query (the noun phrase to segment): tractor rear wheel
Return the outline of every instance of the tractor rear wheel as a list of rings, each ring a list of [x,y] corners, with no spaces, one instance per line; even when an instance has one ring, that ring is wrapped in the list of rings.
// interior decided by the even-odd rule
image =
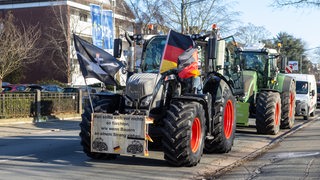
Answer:
[[[204,110],[201,104],[194,102],[188,102],[174,101],[170,104],[170,108],[167,112],[167,116],[164,120],[163,135],[162,141],[164,152],[164,157],[166,161],[170,164],[174,166],[193,166],[197,165],[200,161],[203,152],[205,129],[205,115]]]
[[[260,134],[270,134],[274,135],[278,133],[280,129],[281,108],[281,103],[280,94],[276,92],[266,91],[262,91],[264,92],[259,93],[257,100],[256,125],[257,133]]]
[[[81,144],[83,148],[84,153],[89,157],[93,159],[115,159],[117,156],[117,154],[111,154],[103,153],[91,152],[91,127],[92,115],[91,117],[92,110],[90,105],[89,105],[84,108],[84,112],[82,115],[82,120],[80,124],[79,123],[81,130],[79,134],[79,135],[81,139]],[[94,112],[99,113],[97,112],[102,112],[106,113],[107,110],[110,103],[111,102],[105,99],[101,100],[100,99],[99,97],[96,97],[92,99],[92,103],[94,108]]]
[[[281,125],[280,125],[282,129],[290,129],[293,127],[295,118],[295,99],[296,101],[295,84],[293,80],[290,85],[290,87],[289,92],[284,92],[281,94],[282,110],[281,121]]]
[[[215,107],[214,122],[214,130],[212,135],[215,137],[212,139],[206,139],[205,144],[205,151],[209,153],[226,153],[230,151],[233,145],[234,137],[235,137],[236,123],[236,115],[235,111],[236,111],[235,99],[229,87],[225,86],[223,93],[222,91],[222,96],[221,100],[216,101]]]

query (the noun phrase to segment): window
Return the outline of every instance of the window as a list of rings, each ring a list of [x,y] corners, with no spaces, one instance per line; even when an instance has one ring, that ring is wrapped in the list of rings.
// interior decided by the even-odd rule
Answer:
[[[79,15],[80,22],[81,21],[87,22],[87,16],[88,18],[87,14],[83,13],[80,12]]]

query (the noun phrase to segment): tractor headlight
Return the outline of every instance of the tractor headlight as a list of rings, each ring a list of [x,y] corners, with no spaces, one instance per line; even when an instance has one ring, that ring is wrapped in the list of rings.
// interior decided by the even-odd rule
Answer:
[[[132,107],[133,105],[133,101],[131,100],[127,97],[125,97],[125,106]]]
[[[147,96],[141,100],[140,107],[145,107],[149,106],[150,103],[152,99],[152,95],[148,96]]]

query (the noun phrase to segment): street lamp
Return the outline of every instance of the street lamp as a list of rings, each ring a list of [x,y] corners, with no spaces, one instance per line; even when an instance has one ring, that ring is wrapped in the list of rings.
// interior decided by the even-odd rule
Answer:
[[[198,0],[189,2],[183,3],[181,3],[181,32],[183,35],[184,31],[184,11],[187,5],[189,5],[205,1],[206,0]]]

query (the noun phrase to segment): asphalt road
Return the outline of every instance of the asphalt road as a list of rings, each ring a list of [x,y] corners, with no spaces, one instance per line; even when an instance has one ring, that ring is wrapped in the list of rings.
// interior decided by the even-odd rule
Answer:
[[[308,179],[320,179],[320,120],[318,119],[308,124],[305,128],[304,128],[289,136],[275,146],[275,147],[253,161],[246,162],[223,175],[215,178],[222,179],[236,179],[240,180],[242,179],[246,180],[253,179],[297,179],[301,180]]]
[[[151,149],[149,157],[137,157],[121,156],[114,160],[95,161],[89,158],[83,153],[80,145],[79,130],[79,120],[68,120],[41,123],[31,124],[12,124],[0,125],[0,179],[85,179],[157,179],[161,180],[176,179],[209,179],[245,162],[263,153],[271,148],[286,137],[291,135],[295,131],[304,127],[308,121],[296,119],[295,127],[292,131],[283,130],[277,135],[256,135],[254,127],[238,128],[235,141],[234,146],[231,152],[227,154],[204,154],[200,163],[195,167],[171,167],[164,161],[161,149]]]

